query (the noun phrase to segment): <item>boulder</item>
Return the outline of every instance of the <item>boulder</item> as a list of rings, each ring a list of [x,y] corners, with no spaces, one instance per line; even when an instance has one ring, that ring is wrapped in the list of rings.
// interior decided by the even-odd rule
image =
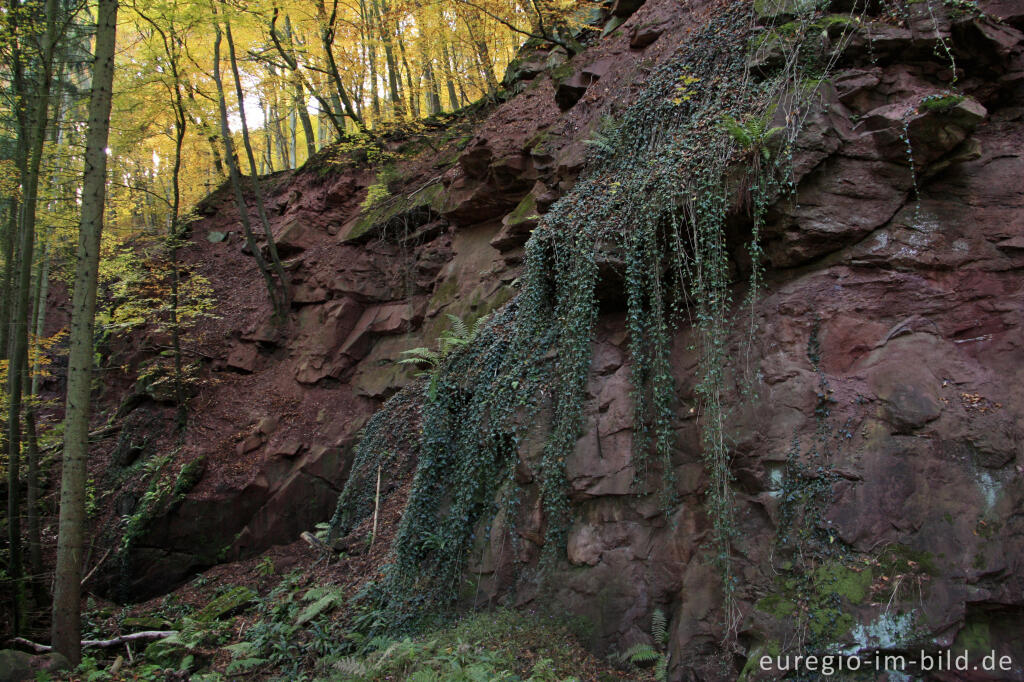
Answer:
[[[50,679],[54,675],[72,670],[72,666],[66,657],[56,652],[34,655],[11,649],[2,649],[0,653],[0,682],[32,682],[39,679]]]
[[[286,258],[303,251],[315,244],[318,239],[317,231],[304,219],[296,218],[287,223],[275,232],[274,239],[275,245],[281,258]]]
[[[630,48],[636,50],[642,50],[655,42],[661,36],[664,31],[663,27],[658,25],[642,24],[635,27],[632,31],[630,37]]]
[[[611,11],[611,14],[616,17],[625,18],[629,17],[634,13],[644,4],[645,0],[614,0]]]
[[[226,360],[226,365],[231,368],[247,373],[252,373],[257,368],[259,353],[258,349],[255,344],[238,342],[234,345],[228,353]]]

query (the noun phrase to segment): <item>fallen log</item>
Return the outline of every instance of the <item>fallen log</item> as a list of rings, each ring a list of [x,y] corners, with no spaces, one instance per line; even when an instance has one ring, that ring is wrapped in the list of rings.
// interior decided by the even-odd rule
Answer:
[[[149,640],[162,639],[178,633],[176,631],[143,631],[115,637],[107,640],[82,640],[80,645],[84,648],[90,647],[107,648],[139,640]],[[53,651],[53,646],[36,643],[21,637],[16,637],[8,641],[12,644],[17,644],[31,649],[37,653],[47,653]]]

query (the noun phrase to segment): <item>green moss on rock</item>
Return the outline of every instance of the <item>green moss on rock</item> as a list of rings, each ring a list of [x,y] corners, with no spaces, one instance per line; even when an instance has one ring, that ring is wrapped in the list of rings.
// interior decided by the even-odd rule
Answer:
[[[783,618],[792,615],[796,609],[796,605],[790,600],[778,594],[774,594],[761,599],[756,605],[756,609],[772,615],[778,618]]]
[[[180,499],[189,493],[201,479],[204,472],[206,463],[205,456],[201,456],[183,465],[179,473],[172,492],[173,496]]]
[[[166,630],[171,628],[172,624],[165,619],[157,617],[149,617],[141,616],[139,617],[128,617],[123,620],[122,624],[122,628],[131,632],[161,630]]]
[[[923,98],[919,106],[919,110],[938,113],[946,112],[962,102],[966,98],[962,95],[950,94],[944,95],[930,95]]]
[[[536,221],[539,217],[536,204],[536,199],[532,193],[526,195],[511,213],[505,218],[505,224],[510,227],[531,221]]]
[[[343,239],[347,242],[357,242],[380,234],[389,229],[400,227],[407,221],[411,223],[422,222],[424,217],[439,211],[445,197],[444,186],[440,183],[436,183],[417,192],[411,196],[399,196],[379,201],[365,210],[354,223]]]
[[[438,285],[429,302],[428,307],[430,311],[438,310],[454,301],[456,295],[459,290],[459,283],[457,275],[452,275],[443,281]]]
[[[575,69],[570,62],[566,62],[559,65],[552,69],[550,73],[553,80],[560,82],[570,78],[575,73]]]
[[[968,623],[959,631],[954,644],[954,649],[959,651],[965,649],[970,652],[973,656],[978,657],[988,654],[993,648],[989,623],[982,621],[973,621]]]
[[[830,562],[819,567],[815,572],[815,585],[821,595],[837,594],[854,604],[864,602],[869,595],[872,582],[872,571],[868,568],[857,570],[836,562]]]
[[[255,599],[257,595],[251,588],[239,586],[230,589],[216,598],[201,609],[195,616],[195,620],[205,623],[211,622],[230,615],[242,609]]]

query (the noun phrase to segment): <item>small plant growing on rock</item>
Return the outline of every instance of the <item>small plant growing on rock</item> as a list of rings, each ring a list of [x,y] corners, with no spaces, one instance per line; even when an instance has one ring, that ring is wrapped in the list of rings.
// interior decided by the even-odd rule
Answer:
[[[965,98],[965,96],[947,92],[943,94],[934,94],[923,97],[918,107],[918,111],[941,113],[947,112],[962,102]]]
[[[481,329],[490,316],[486,315],[477,320],[471,328],[460,318],[451,314],[446,314],[451,323],[450,328],[444,331],[439,335],[437,343],[437,350],[424,347],[413,348],[402,352],[406,357],[398,360],[398,364],[408,364],[425,365],[429,367],[416,375],[429,377],[428,394],[431,400],[436,396],[437,379],[445,360],[455,349],[469,345],[478,335]]]
[[[603,115],[600,120],[598,127],[592,132],[588,138],[583,141],[585,145],[594,149],[601,153],[611,155],[615,153],[614,138],[618,123],[611,115]]]
[[[741,121],[729,114],[723,114],[721,122],[721,126],[732,138],[744,153],[754,156],[760,154],[767,163],[771,158],[770,142],[786,128],[780,126],[769,127],[774,112],[774,108],[771,108],[760,115],[751,115],[746,117]]]
[[[652,615],[652,622],[651,633],[655,644],[638,643],[629,648],[619,656],[623,662],[628,662],[638,667],[654,667],[655,679],[661,682],[668,679],[668,658],[666,651],[669,640],[668,624],[664,612],[657,608]]]

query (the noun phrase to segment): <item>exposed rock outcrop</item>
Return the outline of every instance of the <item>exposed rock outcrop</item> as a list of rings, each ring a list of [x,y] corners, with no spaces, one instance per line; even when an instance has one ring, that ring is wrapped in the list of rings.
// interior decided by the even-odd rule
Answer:
[[[708,557],[707,477],[702,457],[692,329],[678,329],[673,339],[672,371],[677,397],[673,459],[679,503],[668,516],[634,485],[632,393],[628,342],[614,257],[604,253],[602,303],[580,440],[566,465],[573,515],[564,559],[543,602],[591,620],[594,647],[618,648],[649,639],[650,614],[657,607],[669,614],[673,679],[719,679],[755,657],[812,637],[839,650],[980,647],[1013,657],[1012,679],[1024,679],[1024,654],[1016,625],[1024,612],[1024,454],[1021,327],[1024,315],[1024,7],[1000,0],[966,11],[956,3],[909,3],[908,17],[825,15],[813,34],[836,61],[826,80],[810,82],[790,168],[795,194],[772,201],[763,232],[769,279],[756,307],[754,344],[732,337],[726,342],[756,378],[756,396],[730,395],[731,471],[736,492],[737,660],[719,666],[723,626],[721,582]],[[472,321],[514,297],[526,239],[558,197],[570,190],[588,158],[585,141],[605,114],[627,103],[645,74],[722,5],[616,2],[612,14],[626,21],[581,56],[530,47],[505,77],[517,96],[461,124],[438,151],[406,161],[402,187],[383,203],[361,209],[374,174],[355,164],[273,178],[274,240],[292,264],[293,308],[286,324],[273,325],[252,262],[229,236],[237,217],[222,193],[208,200],[186,256],[209,278],[228,309],[201,329],[206,387],[193,406],[183,452],[206,457],[201,480],[150,520],[107,587],[122,580],[129,596],[150,595],[223,558],[245,556],[293,538],[329,516],[347,477],[359,429],[383,400],[411,381],[413,370],[397,363],[405,349],[432,345],[452,315]],[[492,520],[469,563],[478,601],[539,605],[534,585],[518,568],[536,563],[545,532],[536,464],[543,440],[519,443],[520,518]],[[799,3],[757,2],[754,9],[765,27],[751,47],[750,68],[764,73],[781,59]],[[838,549],[797,567],[779,548],[810,538]],[[141,456],[127,444],[117,450],[125,468]],[[550,415],[539,414],[534,430],[550,429]]]

